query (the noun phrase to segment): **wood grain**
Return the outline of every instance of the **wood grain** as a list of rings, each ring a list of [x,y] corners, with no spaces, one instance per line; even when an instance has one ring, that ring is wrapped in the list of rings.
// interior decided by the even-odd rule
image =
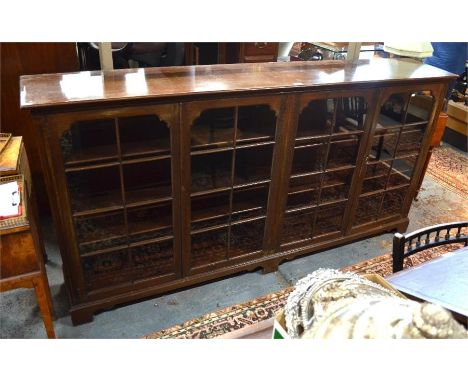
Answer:
[[[22,76],[20,82],[21,90],[21,108],[32,108],[56,107],[62,105],[76,105],[103,104],[114,101],[137,100],[173,100],[181,97],[198,98],[203,95],[278,92],[284,90],[306,91],[335,85],[341,86],[354,85],[378,86],[384,83],[397,85],[403,83],[420,81],[429,79],[443,81],[455,79],[455,75],[434,67],[413,62],[390,59],[361,60],[357,66],[342,61],[236,64],[178,67],[127,69],[105,72],[99,71],[64,74],[48,74],[32,76]]]

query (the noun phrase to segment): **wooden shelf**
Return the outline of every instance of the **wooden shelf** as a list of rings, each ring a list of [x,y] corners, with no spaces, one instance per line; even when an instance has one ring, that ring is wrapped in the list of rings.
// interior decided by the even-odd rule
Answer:
[[[410,185],[407,183],[406,184],[402,184],[394,186],[388,187],[386,189],[382,189],[368,192],[364,193],[361,193],[360,197],[365,197],[387,192],[388,191],[392,191],[400,189],[406,188]]]
[[[137,189],[127,189],[125,193],[126,203],[127,207],[133,207],[150,204],[162,202],[172,199],[172,190],[170,185],[167,184],[159,186],[152,186],[144,187]]]
[[[223,206],[205,208],[204,210],[192,211],[191,218],[191,222],[194,223],[202,222],[219,218],[229,216],[229,205]]]
[[[114,162],[106,163],[89,163],[85,165],[83,164],[79,166],[72,166],[65,168],[65,173],[69,173],[84,172],[99,169],[109,168],[113,167],[117,167],[119,166],[119,162],[118,162],[112,161]]]
[[[197,150],[205,148],[211,146],[216,146],[220,147],[229,145],[233,145],[234,137],[234,126],[226,128],[211,128],[210,126],[202,125],[197,125],[191,128],[191,146],[192,150]]]
[[[379,114],[378,120],[377,124],[376,129],[384,129],[399,128],[403,126],[403,123],[397,121],[389,117],[384,114]]]
[[[114,160],[118,159],[117,144],[112,145],[100,146],[89,147],[80,149],[75,151],[71,153],[68,160],[64,163],[66,167],[78,165],[82,165],[91,162],[100,162],[110,160]]]
[[[236,146],[225,146],[219,145],[219,147],[209,148],[203,149],[203,147],[210,147],[215,146],[211,144],[203,146],[199,146],[200,150],[191,152],[191,156],[197,156],[216,153],[245,149],[253,149],[264,146],[274,145],[275,142],[273,140],[269,140],[265,142],[257,142],[249,140],[243,141],[237,141]]]
[[[129,235],[135,235],[168,229],[172,229],[172,216],[166,216],[164,217],[160,217],[156,220],[149,220],[151,219],[144,220],[140,220],[135,222],[129,223]]]
[[[99,194],[89,194],[85,196],[77,197],[72,197],[72,204],[73,216],[80,216],[114,211],[123,208],[123,204],[122,197],[120,190],[115,191],[103,192]]]
[[[170,143],[169,139],[165,140],[152,140],[122,143],[122,157],[127,158],[135,156],[152,155],[170,155]]]

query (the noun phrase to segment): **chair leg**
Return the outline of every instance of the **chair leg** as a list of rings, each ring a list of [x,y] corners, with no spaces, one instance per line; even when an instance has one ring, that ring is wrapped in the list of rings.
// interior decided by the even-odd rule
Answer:
[[[405,236],[399,233],[396,233],[393,238],[392,258],[393,266],[393,273],[403,270],[404,252],[405,240]]]
[[[53,325],[53,313],[51,296],[49,286],[46,281],[43,277],[38,277],[33,282],[38,303],[42,316],[47,335],[49,339],[56,338]]]
[[[400,271],[403,269],[403,265],[404,259],[402,256],[395,256],[394,254],[393,259],[393,273],[395,273]]]

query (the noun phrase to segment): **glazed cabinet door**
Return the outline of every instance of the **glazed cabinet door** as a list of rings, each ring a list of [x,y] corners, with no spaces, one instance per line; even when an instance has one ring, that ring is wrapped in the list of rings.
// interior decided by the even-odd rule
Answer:
[[[132,289],[135,284],[161,282],[175,279],[181,275],[177,209],[179,184],[178,177],[178,105],[161,105],[71,113],[49,116],[46,143],[50,159],[51,179],[57,192],[56,201],[59,213],[61,236],[71,239],[62,245],[65,249],[64,261],[73,276],[73,290],[80,290],[82,298],[102,293],[110,288]]]
[[[182,104],[182,180],[184,213],[183,222],[183,253],[188,255],[184,260],[184,270],[187,275],[217,269],[261,256],[264,248],[263,244],[268,201],[269,199],[273,158],[275,150],[275,141],[279,123],[280,97],[266,97],[193,102]]]
[[[362,171],[362,183],[359,188],[355,214],[353,220],[353,228],[358,229],[364,226],[401,218],[406,216],[413,196],[420,172],[421,165],[424,161],[430,137],[431,127],[438,111],[436,99],[440,98],[441,94],[440,87],[428,86],[389,88],[382,91],[378,107],[378,113],[370,135],[366,158]]]
[[[365,137],[370,125],[369,113],[372,109],[373,91],[356,91],[352,92],[336,91],[328,93],[306,94],[298,96],[296,111],[296,119],[293,124],[286,157],[287,165],[290,169],[286,179],[283,199],[278,203],[281,207],[282,223],[278,238],[278,251],[286,251],[303,247],[344,235],[352,197],[357,182],[363,154]]]

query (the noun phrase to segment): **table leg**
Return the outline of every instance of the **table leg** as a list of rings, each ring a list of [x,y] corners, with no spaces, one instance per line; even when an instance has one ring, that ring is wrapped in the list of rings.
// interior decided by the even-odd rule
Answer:
[[[48,338],[56,338],[53,325],[53,313],[51,296],[49,286],[45,280],[41,277],[37,277],[33,282],[36,295],[39,307],[41,312]]]

